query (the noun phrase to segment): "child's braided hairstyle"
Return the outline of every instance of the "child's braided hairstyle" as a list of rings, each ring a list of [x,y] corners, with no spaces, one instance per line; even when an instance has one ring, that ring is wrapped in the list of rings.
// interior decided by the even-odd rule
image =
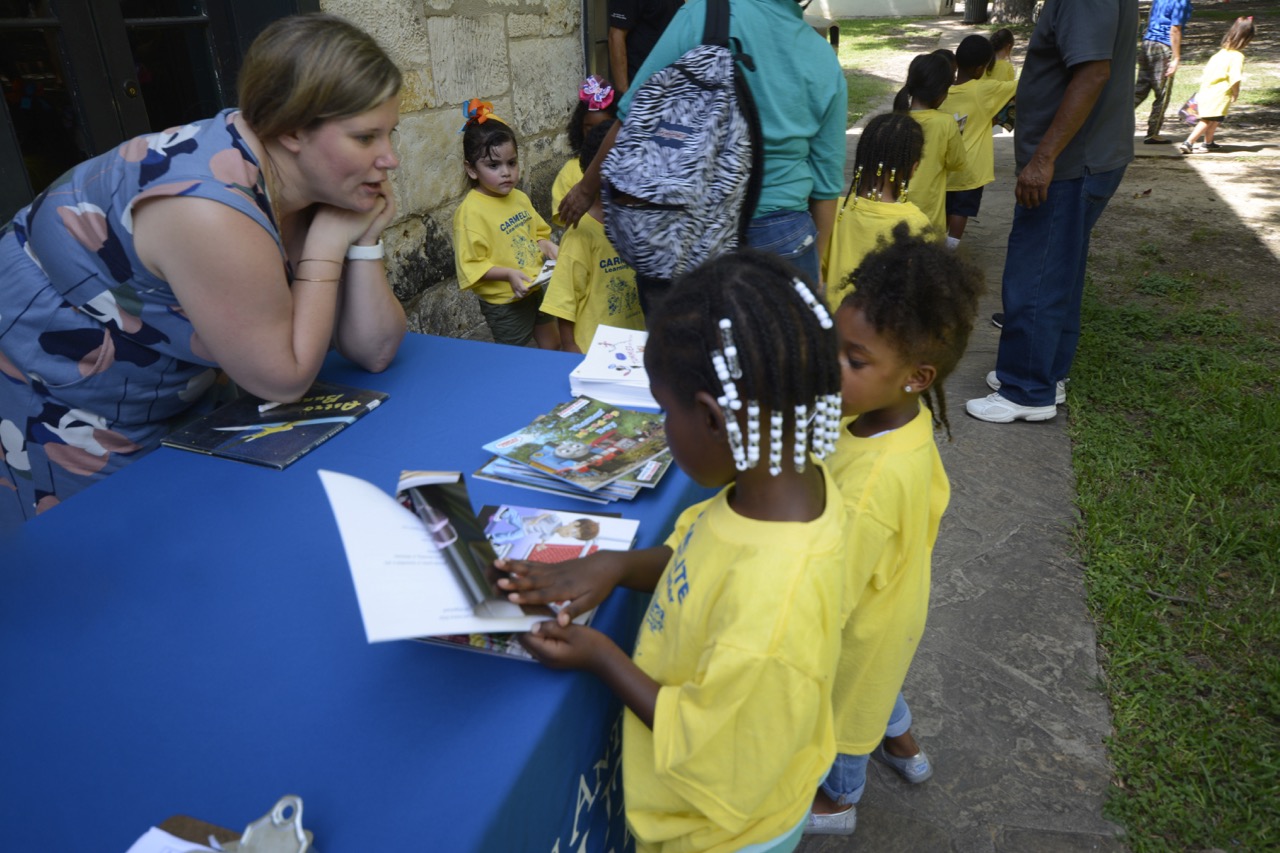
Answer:
[[[794,435],[796,406],[805,406],[808,412],[820,411],[819,400],[836,407],[831,424],[837,422],[841,376],[837,358],[837,337],[830,319],[825,329],[821,319],[827,313],[807,283],[801,283],[796,269],[777,256],[752,249],[740,249],[718,257],[676,279],[651,319],[647,356],[650,373],[667,385],[678,399],[690,400],[701,390],[718,397],[724,390],[711,353],[725,349],[721,320],[728,318],[742,376],[733,381],[744,404],[757,401],[762,412],[784,414],[783,432]],[[820,417],[807,430],[808,446],[821,456],[822,426]],[[797,289],[797,282],[811,295],[812,303]],[[734,411],[725,411],[726,419],[734,419]],[[834,434],[825,437],[833,442]]]

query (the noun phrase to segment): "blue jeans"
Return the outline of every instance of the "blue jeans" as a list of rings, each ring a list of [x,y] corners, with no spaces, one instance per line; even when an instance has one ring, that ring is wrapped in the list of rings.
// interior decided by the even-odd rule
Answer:
[[[1054,406],[1056,382],[1067,377],[1074,358],[1080,334],[1080,312],[1091,231],[1124,176],[1125,166],[1105,172],[1050,183],[1047,200],[1036,208],[1016,207],[1008,244],[1002,287],[1004,318],[995,368],[1001,384],[1000,395],[1020,406]]]
[[[822,784],[822,789],[835,803],[842,805],[859,803],[866,784],[866,769],[870,758],[870,754],[854,756],[843,754],[838,754],[828,775]],[[910,710],[902,694],[898,693],[885,733],[886,738],[897,737],[909,731],[912,723]]]
[[[808,211],[791,211],[781,210],[752,219],[747,231],[746,242],[750,247],[774,254],[790,262],[806,277],[811,285],[816,285],[820,279],[820,267],[817,249],[817,227]]]
[[[808,211],[776,211],[751,220],[746,236],[748,246],[774,254],[789,262],[816,287],[820,279],[820,268],[817,250],[817,227]],[[648,326],[653,311],[669,289],[672,283],[670,279],[656,279],[636,273],[636,282],[639,299]]]

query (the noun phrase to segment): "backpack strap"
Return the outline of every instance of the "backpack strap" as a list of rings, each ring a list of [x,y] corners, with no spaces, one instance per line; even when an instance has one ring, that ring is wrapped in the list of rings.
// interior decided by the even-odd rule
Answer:
[[[729,27],[730,11],[729,0],[706,0],[706,14],[702,44],[729,47]]]

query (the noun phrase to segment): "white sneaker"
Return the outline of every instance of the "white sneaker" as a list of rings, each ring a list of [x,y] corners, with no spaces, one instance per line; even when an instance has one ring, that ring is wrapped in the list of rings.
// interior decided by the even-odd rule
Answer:
[[[993,423],[1009,423],[1017,420],[1036,421],[1046,421],[1055,417],[1058,411],[1054,405],[1038,407],[1020,405],[1008,400],[996,392],[984,398],[971,399],[966,404],[966,410],[972,416],[981,420]]]
[[[1066,401],[1066,380],[1060,380],[1056,383],[1055,402],[1056,405],[1063,405]],[[989,387],[995,391],[999,391],[1002,384],[998,378],[996,371],[990,371],[986,377],[986,381]]]

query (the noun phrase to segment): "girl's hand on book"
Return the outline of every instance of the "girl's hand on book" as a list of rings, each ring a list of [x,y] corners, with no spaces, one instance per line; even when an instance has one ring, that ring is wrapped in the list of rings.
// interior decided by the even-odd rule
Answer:
[[[566,626],[549,621],[536,624],[529,633],[520,635],[519,639],[523,646],[541,663],[553,669],[563,669],[596,671],[607,657],[609,648],[615,645],[610,638],[598,631],[589,627],[571,624]]]
[[[529,293],[531,278],[521,270],[512,268],[509,272],[508,280],[516,299],[522,299]]]
[[[576,617],[598,606],[619,582],[619,569],[616,552],[600,551],[583,558],[554,564],[498,559],[494,567],[508,575],[497,580],[497,588],[508,593],[508,600],[521,605],[540,605],[561,604],[556,621],[566,626]]]

